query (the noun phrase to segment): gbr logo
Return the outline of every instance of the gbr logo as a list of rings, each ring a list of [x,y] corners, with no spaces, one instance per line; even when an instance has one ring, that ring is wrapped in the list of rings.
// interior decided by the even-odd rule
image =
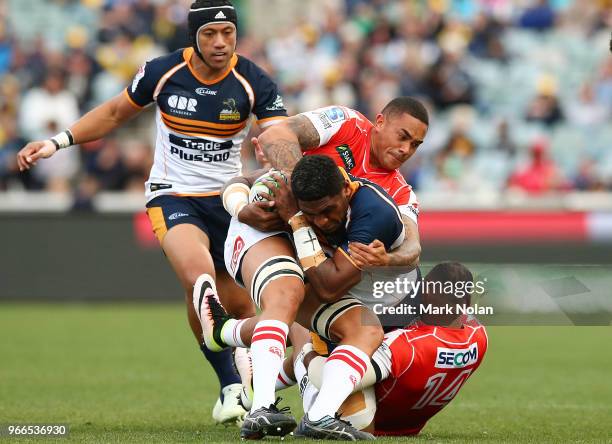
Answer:
[[[196,107],[198,103],[196,99],[190,98],[185,97],[177,95],[173,95],[168,98],[168,106],[173,109],[187,111],[192,112],[196,112]]]

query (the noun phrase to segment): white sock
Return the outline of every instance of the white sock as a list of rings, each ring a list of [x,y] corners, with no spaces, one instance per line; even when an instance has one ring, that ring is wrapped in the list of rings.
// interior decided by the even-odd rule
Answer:
[[[303,408],[304,413],[309,413],[312,406],[318,395],[319,391],[315,385],[310,382],[308,382],[303,391],[301,391],[302,400]],[[310,414],[309,417],[310,419]]]
[[[223,326],[221,333],[221,338],[228,346],[237,347],[247,347],[244,343],[241,338],[240,332],[241,328],[247,319],[238,320],[234,319],[228,319]]]
[[[301,384],[301,382],[304,377],[307,373],[307,370],[302,359],[299,359],[294,362],[294,371],[295,377],[297,382]]]
[[[253,335],[251,345],[251,353],[253,369],[253,383],[254,395],[251,413],[262,407],[268,407],[275,402],[275,384],[282,366],[285,354],[286,342],[288,330],[288,325],[280,321],[272,320],[259,321],[256,326]]]
[[[370,359],[368,355],[356,347],[348,345],[340,345],[329,356],[323,368],[322,385],[320,390],[314,403],[308,412],[308,418],[313,421],[317,421],[327,415],[334,416],[342,404],[362,378],[366,370],[366,362]]]
[[[289,376],[285,370],[284,365],[282,365],[277,378],[275,385],[275,391],[282,390],[291,387],[297,383],[291,376]]]

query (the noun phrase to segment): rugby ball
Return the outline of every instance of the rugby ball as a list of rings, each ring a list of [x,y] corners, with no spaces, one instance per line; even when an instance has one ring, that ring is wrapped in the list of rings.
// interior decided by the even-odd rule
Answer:
[[[287,177],[281,172],[278,170],[272,169],[255,180],[250,190],[249,197],[249,202],[260,202],[268,200],[261,194],[269,194],[270,196],[274,196],[274,187],[278,187],[278,185],[272,174],[276,174],[279,175],[288,183]],[[272,189],[268,188],[272,185]]]

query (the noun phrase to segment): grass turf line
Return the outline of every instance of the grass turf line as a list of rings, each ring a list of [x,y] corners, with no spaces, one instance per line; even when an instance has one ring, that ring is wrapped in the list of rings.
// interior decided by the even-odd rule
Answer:
[[[0,313],[0,423],[69,423],[71,442],[236,442],[239,429],[213,425],[210,412],[218,393],[217,381],[197,348],[185,321],[184,307],[177,305],[127,305],[1,304]],[[461,443],[470,442],[612,442],[612,383],[609,378],[612,361],[610,350],[611,329],[607,327],[495,327],[489,329],[490,348],[483,364],[450,405],[431,421],[414,443],[427,442]],[[302,415],[297,394],[295,388],[280,393],[298,418]],[[9,442],[42,442],[38,439],[20,438]],[[400,442],[393,439],[379,439],[380,442]]]

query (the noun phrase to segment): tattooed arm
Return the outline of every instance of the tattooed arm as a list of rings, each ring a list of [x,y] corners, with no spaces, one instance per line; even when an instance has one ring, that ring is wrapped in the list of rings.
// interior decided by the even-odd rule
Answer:
[[[314,147],[318,147],[320,142],[320,137],[318,132],[314,126],[308,118],[302,115],[296,115],[285,120],[281,123],[275,125],[269,128],[260,135],[259,137],[252,142],[262,150],[267,160],[271,163],[273,167],[285,171],[291,172],[297,162],[302,156],[302,152]]]

